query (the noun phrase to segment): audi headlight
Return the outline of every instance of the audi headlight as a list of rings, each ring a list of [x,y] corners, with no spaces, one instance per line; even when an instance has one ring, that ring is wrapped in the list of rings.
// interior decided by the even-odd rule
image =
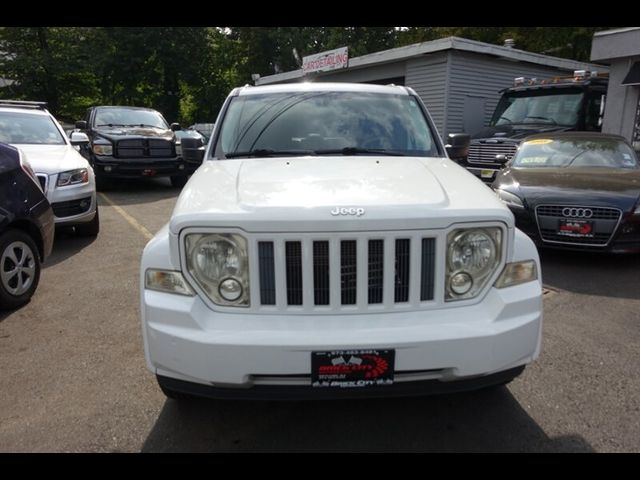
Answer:
[[[494,190],[495,191],[499,199],[503,201],[507,205],[519,207],[524,207],[522,200],[516,195],[501,189]]]
[[[58,175],[56,186],[59,187],[72,185],[79,184],[88,183],[89,177],[88,170],[85,168],[79,169],[63,172]]]
[[[478,295],[497,268],[501,260],[502,246],[502,230],[497,227],[487,227],[485,228],[470,228],[453,230],[448,236],[447,266],[446,279],[446,300],[450,301],[473,298]]]
[[[102,155],[109,156],[113,155],[113,146],[110,144],[94,144],[93,147],[93,152],[98,155]]]
[[[186,238],[186,260],[188,272],[213,302],[219,305],[249,307],[249,279],[247,245],[245,238],[236,234],[188,234]]]

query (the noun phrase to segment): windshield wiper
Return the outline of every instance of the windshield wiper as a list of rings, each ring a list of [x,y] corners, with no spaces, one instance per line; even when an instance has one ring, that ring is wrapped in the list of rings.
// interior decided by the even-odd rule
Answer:
[[[315,150],[313,153],[317,155],[326,155],[337,154],[346,155],[369,154],[383,155],[392,156],[406,156],[406,153],[398,151],[384,149],[372,148],[346,147],[340,149],[333,149]]]
[[[165,129],[164,127],[160,127],[156,125],[147,124],[141,123],[137,123],[133,124],[126,124],[122,126],[129,127],[149,127],[159,129]]]
[[[252,157],[263,157],[286,156],[293,156],[310,155],[314,153],[313,151],[309,150],[285,150],[263,149],[255,149],[250,151],[238,152],[233,152],[225,153],[225,158]]]
[[[106,126],[111,127],[123,127],[127,125],[114,123],[109,123],[107,124],[97,124],[96,127],[102,127]]]
[[[557,125],[557,122],[553,118],[541,116],[532,116],[528,115],[524,118],[529,118],[534,119],[547,121],[553,124],[553,125]]]

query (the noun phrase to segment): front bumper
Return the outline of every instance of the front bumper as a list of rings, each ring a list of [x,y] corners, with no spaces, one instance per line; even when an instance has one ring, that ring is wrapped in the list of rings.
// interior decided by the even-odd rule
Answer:
[[[516,227],[520,229],[532,239],[538,248],[554,249],[559,250],[584,251],[620,254],[635,253],[640,253],[640,216],[627,213],[624,214],[611,239],[607,245],[603,246],[593,246],[576,243],[571,243],[570,240],[566,243],[557,243],[543,240],[540,234],[535,216],[530,209],[526,208],[509,206],[516,220]]]
[[[88,183],[61,187],[56,186],[58,174],[52,174],[47,177],[45,193],[54,213],[55,226],[67,226],[90,222],[95,216],[97,205],[95,181],[92,174]]]
[[[214,392],[227,388],[232,396],[243,388],[241,396],[258,397],[265,387],[294,387],[295,394],[323,397],[325,388],[311,388],[311,351],[375,349],[396,349],[395,384],[411,384],[420,390],[418,382],[449,382],[496,374],[522,366],[536,359],[540,350],[542,319],[541,283],[537,281],[499,290],[494,287],[480,303],[463,307],[450,306],[433,310],[371,314],[321,315],[286,315],[280,316],[214,312],[198,297],[188,297],[147,290],[142,291],[142,314],[147,364],[150,370],[160,377],[214,388]],[[364,395],[386,395],[384,387],[362,390]],[[328,395],[348,396],[351,389],[341,390]],[[498,383],[488,377],[488,384]]]
[[[134,178],[164,176],[176,176],[189,175],[195,172],[200,165],[186,162],[181,157],[161,158],[134,158],[120,159],[109,156],[103,156],[93,155],[93,167],[96,175],[106,178]]]

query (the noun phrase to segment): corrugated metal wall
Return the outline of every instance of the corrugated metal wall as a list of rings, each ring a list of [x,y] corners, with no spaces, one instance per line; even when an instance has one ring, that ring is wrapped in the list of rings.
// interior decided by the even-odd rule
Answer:
[[[449,54],[449,70],[446,126],[441,133],[445,139],[448,133],[464,132],[465,101],[467,96],[480,97],[486,97],[483,125],[488,123],[500,97],[499,90],[513,85],[514,78],[519,77],[536,78],[540,79],[571,75],[572,71],[564,71],[550,67],[538,66],[527,63],[510,61],[490,56],[452,50]],[[465,132],[472,134],[476,132]]]
[[[411,59],[407,61],[406,66],[405,85],[414,89],[424,102],[432,117],[437,129],[442,136],[446,118],[445,111],[446,105],[447,65],[447,53],[442,52],[415,59]]]

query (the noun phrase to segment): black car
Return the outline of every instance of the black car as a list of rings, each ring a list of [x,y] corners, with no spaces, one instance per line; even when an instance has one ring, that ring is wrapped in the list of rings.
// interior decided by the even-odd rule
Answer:
[[[497,176],[492,187],[514,214],[517,227],[529,235],[539,246],[553,248],[604,251],[616,253],[640,252],[640,166],[635,152],[623,137],[598,133],[576,132],[536,134],[524,140],[513,158]]]
[[[36,289],[39,281],[41,264],[51,252],[54,238],[54,215],[51,207],[43,192],[33,171],[17,149],[4,143],[0,143],[0,309],[17,307],[29,301]]]
[[[198,166],[184,161],[177,148],[175,131],[180,129],[180,125],[176,123],[169,125],[162,115],[154,109],[126,106],[99,106],[88,109],[84,120],[76,122],[76,128],[88,134],[91,143],[81,151],[93,167],[99,189],[110,178],[133,178],[163,176],[169,176],[173,186],[181,187],[186,183],[188,176],[196,170]]]

